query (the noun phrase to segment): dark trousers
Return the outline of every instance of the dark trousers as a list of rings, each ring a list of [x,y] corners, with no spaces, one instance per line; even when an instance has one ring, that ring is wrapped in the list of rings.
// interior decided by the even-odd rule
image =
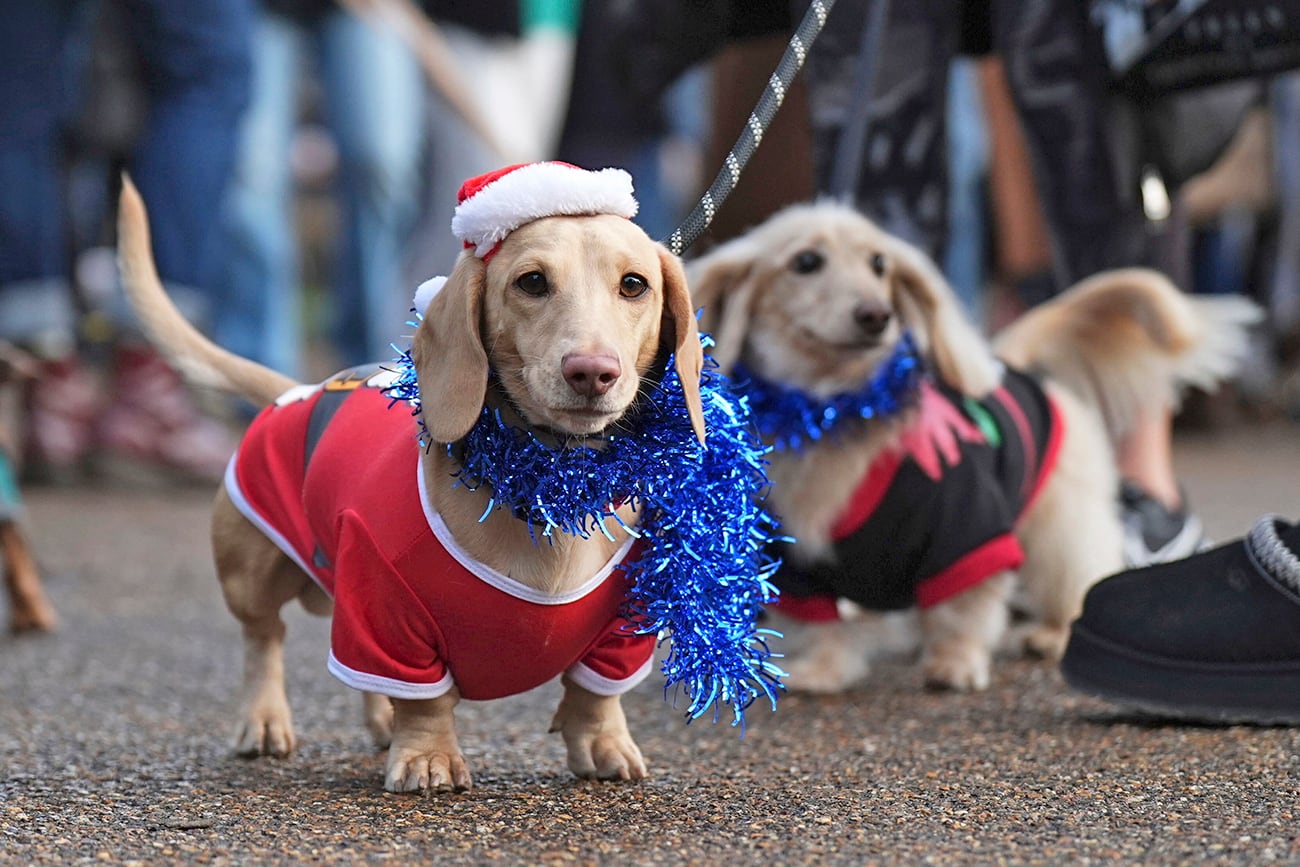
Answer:
[[[216,219],[233,164],[239,120],[248,97],[251,0],[113,0],[139,62],[147,113],[127,163],[150,209],[155,256],[163,278],[197,287],[211,286],[218,255]],[[6,283],[66,276],[68,255],[62,166],[65,135],[86,105],[88,25],[95,20],[98,0],[0,0],[0,157],[0,292]]]
[[[939,258],[945,241],[947,176],[945,106],[949,62],[959,51],[1000,53],[1034,165],[1035,177],[1052,238],[1057,283],[1062,286],[1105,268],[1136,264],[1144,258],[1143,219],[1130,169],[1117,161],[1103,56],[1086,16],[1088,5],[1074,0],[891,0],[869,106],[869,123],[852,196],[856,204],[885,227]],[[834,173],[841,134],[860,98],[853,85],[864,24],[875,0],[838,0],[826,27],[809,55],[807,73],[818,185],[825,192]]]

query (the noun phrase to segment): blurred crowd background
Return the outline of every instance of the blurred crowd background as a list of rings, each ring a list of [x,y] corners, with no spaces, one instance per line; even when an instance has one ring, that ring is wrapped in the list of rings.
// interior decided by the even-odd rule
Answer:
[[[338,0],[0,0],[0,340],[28,355],[11,437],[29,480],[68,481],[103,473],[147,473],[170,479],[215,479],[225,467],[243,409],[192,393],[134,331],[116,283],[113,218],[118,173],[128,170],[150,207],[159,270],[188,316],[225,347],[292,375],[313,380],[343,366],[391,358],[404,337],[413,287],[451,269],[459,248],[448,227],[462,180],[506,163],[558,158],[589,168],[618,165],[631,171],[642,210],[636,219],[654,238],[668,235],[717,172],[806,7],[806,0]],[[1189,291],[1248,294],[1269,311],[1254,357],[1234,391],[1189,405],[1189,425],[1300,415],[1300,77],[1281,68],[1264,75],[1211,74],[1154,84],[1115,59],[1176,3],[1125,0],[840,0],[760,150],[697,250],[745,230],[783,205],[821,195],[842,195],[937,258],[977,321],[991,330],[1098,268],[1156,264]],[[431,64],[452,69],[450,90],[430,85]],[[424,21],[433,22],[436,42],[417,43]],[[1270,21],[1223,14],[1244,29]]]

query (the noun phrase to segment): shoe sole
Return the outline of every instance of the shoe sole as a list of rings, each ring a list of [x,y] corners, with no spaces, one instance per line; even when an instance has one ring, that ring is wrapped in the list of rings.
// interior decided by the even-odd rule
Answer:
[[[1214,724],[1300,725],[1300,661],[1255,665],[1192,663],[1139,654],[1097,636],[1076,623],[1060,668],[1065,681],[1076,690],[1150,716],[1183,721]]]

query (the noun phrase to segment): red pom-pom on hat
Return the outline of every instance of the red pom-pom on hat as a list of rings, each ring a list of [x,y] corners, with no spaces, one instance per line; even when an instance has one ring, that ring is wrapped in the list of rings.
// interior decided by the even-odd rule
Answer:
[[[564,162],[552,161],[510,166],[466,180],[460,189],[451,227],[454,234],[479,257],[486,261],[504,238],[517,228],[544,217],[607,214],[631,218],[637,213],[638,205],[633,193],[631,176],[624,170],[612,168],[591,171]]]

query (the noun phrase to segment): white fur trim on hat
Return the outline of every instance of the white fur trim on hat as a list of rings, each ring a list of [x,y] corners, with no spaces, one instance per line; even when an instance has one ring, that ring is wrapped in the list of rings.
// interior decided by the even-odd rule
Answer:
[[[550,216],[608,214],[631,218],[637,213],[638,203],[634,197],[631,176],[623,169],[609,168],[593,171],[558,163],[536,163],[525,165],[498,178],[458,205],[452,219],[452,232],[461,240],[474,247],[476,257],[484,257],[512,231],[535,220]]]
[[[418,313],[423,314],[433,299],[441,290],[446,283],[448,278],[444,276],[436,276],[424,282],[418,287],[414,295],[412,306]]]

